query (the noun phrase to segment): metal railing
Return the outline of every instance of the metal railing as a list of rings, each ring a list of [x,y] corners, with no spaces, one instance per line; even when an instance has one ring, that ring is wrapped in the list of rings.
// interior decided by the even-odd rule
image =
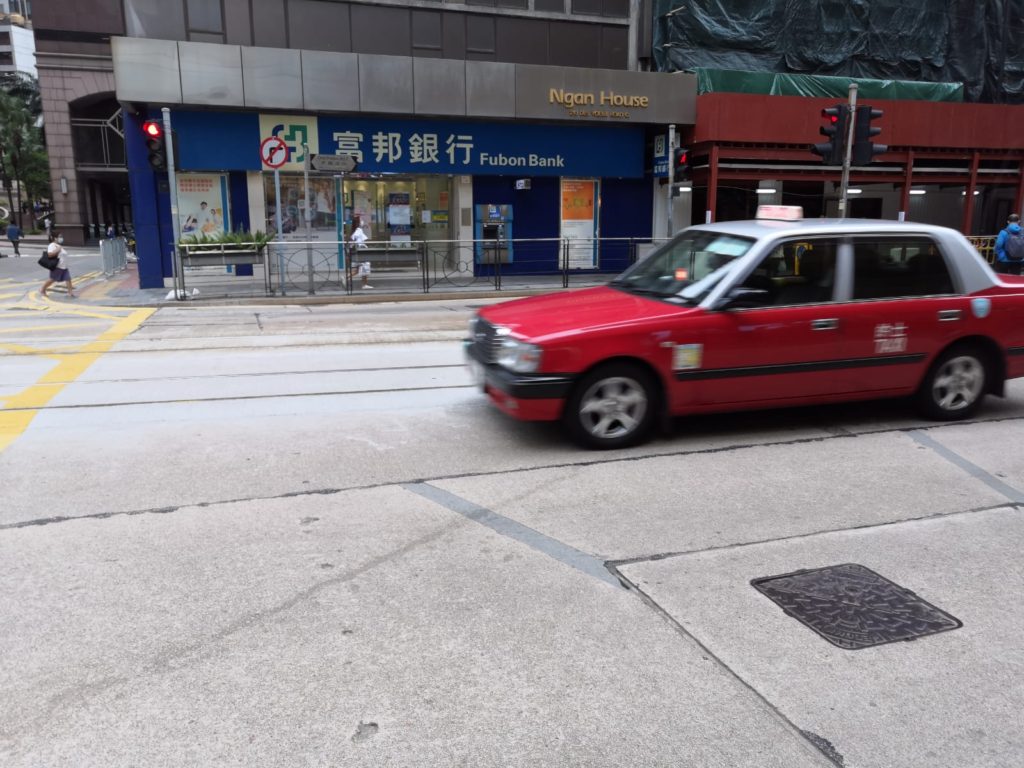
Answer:
[[[109,239],[100,240],[100,252],[102,257],[103,271],[104,275],[109,278],[118,272],[124,271],[127,267],[128,248],[125,238],[120,237]]]
[[[257,254],[231,246],[182,245],[176,254],[175,283],[178,298],[189,298],[195,290],[202,296],[226,296],[352,294],[365,290],[396,294],[493,290],[553,290],[602,284],[661,243],[650,239],[618,238],[573,239],[563,238],[539,238],[535,239],[485,240],[367,241],[360,247],[334,240],[273,241]]]
[[[997,235],[986,235],[984,236],[967,236],[967,239],[990,264],[995,263],[995,256],[994,247]]]

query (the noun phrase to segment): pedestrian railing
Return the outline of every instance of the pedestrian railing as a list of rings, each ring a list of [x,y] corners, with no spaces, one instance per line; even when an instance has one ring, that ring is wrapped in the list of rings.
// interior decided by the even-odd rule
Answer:
[[[995,262],[995,256],[994,247],[997,236],[993,235],[987,235],[985,236],[968,236],[967,239],[990,264]]]
[[[103,270],[104,275],[108,278],[119,272],[124,271],[127,267],[128,248],[124,237],[117,237],[100,241],[100,250],[102,258]]]
[[[473,291],[552,290],[602,284],[656,247],[661,240],[626,238],[541,238],[505,240],[366,241],[361,247],[335,240],[272,241],[260,253],[241,252],[229,245],[220,249],[187,245],[179,247],[175,281],[178,299],[198,296],[299,296],[361,293],[365,291],[396,294]]]

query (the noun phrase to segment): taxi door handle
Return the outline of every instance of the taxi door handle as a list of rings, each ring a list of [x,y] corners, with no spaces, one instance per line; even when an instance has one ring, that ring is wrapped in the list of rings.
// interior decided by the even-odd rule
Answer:
[[[813,331],[834,330],[838,329],[839,325],[838,319],[832,318],[827,319],[817,319],[811,321],[811,327]]]
[[[955,321],[961,319],[962,315],[962,311],[958,309],[950,309],[946,310],[940,310],[938,313],[938,317],[939,321]]]

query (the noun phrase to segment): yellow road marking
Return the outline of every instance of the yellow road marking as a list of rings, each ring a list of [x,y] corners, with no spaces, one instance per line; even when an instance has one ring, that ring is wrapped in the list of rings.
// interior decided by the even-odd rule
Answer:
[[[104,321],[100,319],[84,319],[78,323],[65,323],[49,325],[34,325],[0,329],[0,334],[10,334],[28,331],[41,331],[58,330],[78,328],[95,325]]]
[[[84,345],[71,353],[58,356],[53,355],[54,350],[46,350],[18,345],[5,344],[0,346],[20,354],[26,353],[53,357],[57,364],[35,383],[14,396],[5,398],[5,407],[0,412],[0,453],[4,450],[26,430],[40,408],[44,406],[79,376],[104,353],[135,330],[154,313],[155,309],[134,309],[125,317],[102,317],[116,322],[95,340]]]

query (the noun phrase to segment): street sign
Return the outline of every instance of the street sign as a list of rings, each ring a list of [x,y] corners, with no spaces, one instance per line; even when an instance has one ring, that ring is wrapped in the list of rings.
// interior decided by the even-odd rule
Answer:
[[[320,171],[345,173],[353,171],[357,164],[353,156],[346,154],[317,154],[312,157],[311,161],[311,165],[314,170]]]
[[[266,139],[261,142],[260,151],[262,161],[265,166],[276,169],[287,163],[289,153],[285,142],[281,137],[274,136]]]

